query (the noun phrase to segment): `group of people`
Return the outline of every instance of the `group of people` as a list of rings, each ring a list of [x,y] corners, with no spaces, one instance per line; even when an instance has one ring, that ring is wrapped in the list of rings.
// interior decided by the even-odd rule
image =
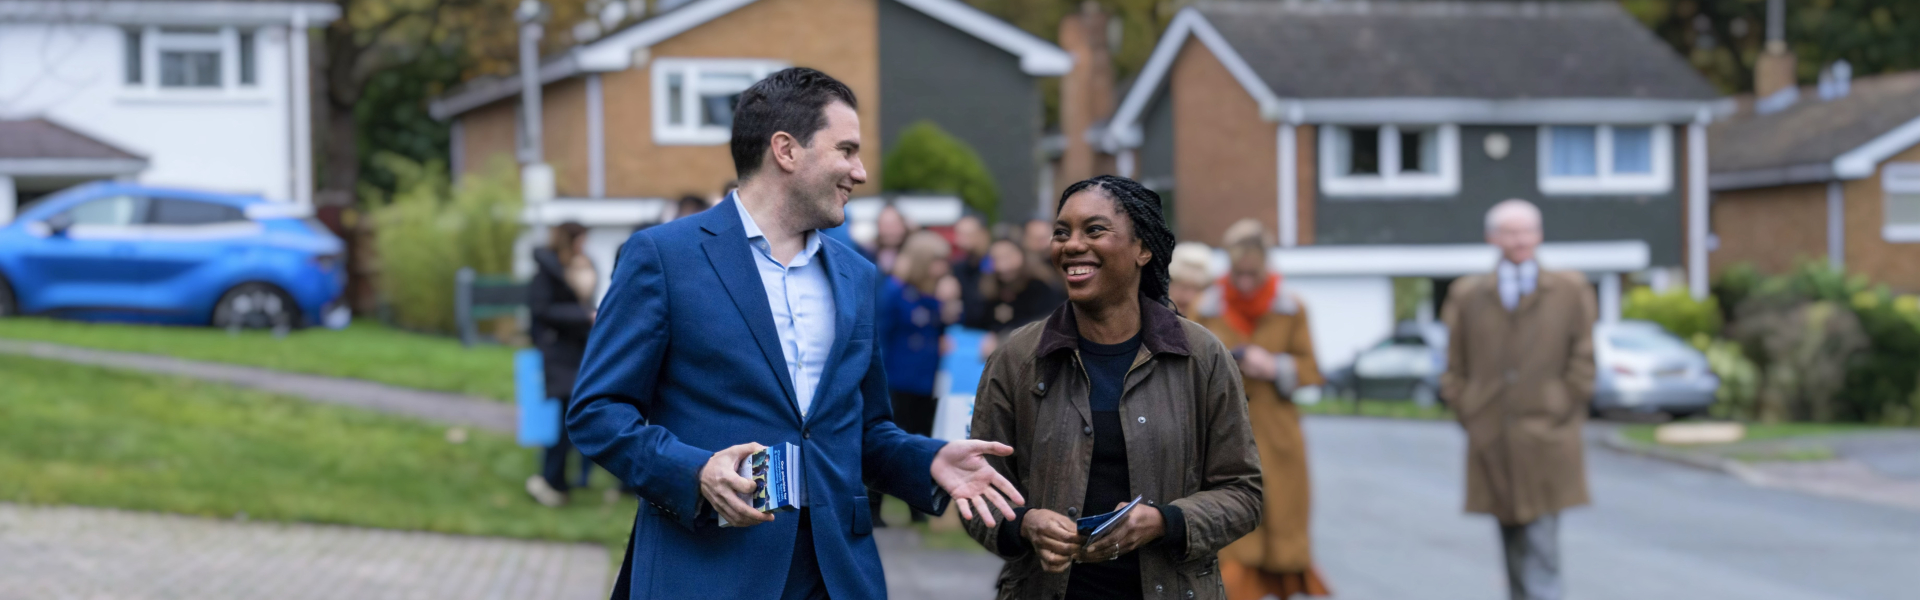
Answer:
[[[1267,263],[1270,243],[1257,221],[1235,224],[1220,243],[1230,264],[1226,277],[1211,277],[1212,248],[1176,242],[1157,193],[1125,177],[1101,176],[1072,184],[1052,205],[1054,217],[993,238],[975,218],[956,224],[953,242],[885,210],[873,247],[856,248],[831,238],[854,188],[866,182],[856,96],[840,81],[813,69],[790,67],[753,84],[737,100],[730,145],[740,186],[705,212],[638,232],[622,247],[608,291],[596,311],[583,304],[548,307],[574,324],[592,323],[564,417],[569,440],[643,500],[614,589],[614,598],[881,598],[887,594],[873,531],[880,494],[896,496],[919,513],[940,514],[953,504],[973,539],[1007,561],[995,586],[1000,598],[1252,598],[1326,594],[1308,543],[1309,481],[1295,390],[1320,383],[1305,307]],[[1508,202],[1488,217],[1488,238],[1504,249],[1499,274],[1457,284],[1446,311],[1454,335],[1445,387],[1470,435],[1468,509],[1500,517],[1516,599],[1558,597],[1552,514],[1585,500],[1584,485],[1539,477],[1579,462],[1578,446],[1549,438],[1579,424],[1569,402],[1591,386],[1591,343],[1572,322],[1592,316],[1591,295],[1570,276],[1540,271],[1530,254],[1539,241],[1539,214]],[[941,330],[954,322],[993,332],[966,440],[929,439]],[[775,443],[798,447],[807,493],[800,509],[775,515],[750,506],[756,483],[738,474],[741,461]],[[1076,520],[1131,506],[1106,535],[1091,540]],[[549,278],[567,283],[567,260],[557,252]]]

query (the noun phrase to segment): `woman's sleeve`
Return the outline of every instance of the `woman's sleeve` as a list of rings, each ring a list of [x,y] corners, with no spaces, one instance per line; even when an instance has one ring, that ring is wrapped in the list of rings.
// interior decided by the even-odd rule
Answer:
[[[1207,421],[1198,430],[1207,437],[1199,446],[1206,450],[1198,467],[1203,469],[1201,491],[1170,503],[1181,512],[1185,530],[1184,551],[1176,549],[1176,561],[1211,554],[1252,531],[1260,518],[1263,500],[1261,467],[1246,408],[1247,403],[1239,372],[1226,349],[1214,339],[1212,352],[1202,352],[1197,358],[1208,362],[1198,368],[1205,380],[1201,386],[1200,417]]]
[[[988,360],[978,387],[970,430],[970,438],[999,442],[1017,449],[1015,455],[1007,457],[984,455],[989,464],[1010,481],[1023,496],[1031,497],[1028,488],[1019,476],[1018,461],[1025,448],[1015,440],[1015,415],[1011,390],[1022,389],[1014,382],[1019,376],[1020,365],[1007,354],[1004,343]],[[1017,534],[1026,508],[1020,507],[1014,519],[997,520],[995,526],[985,526],[980,519],[963,520],[964,527],[971,536],[986,549],[1006,559],[1015,559],[1027,554],[1031,547]]]
[[[1317,365],[1307,308],[1296,300],[1298,307],[1296,314],[1297,323],[1292,332],[1292,338],[1288,343],[1288,354],[1293,355],[1298,386],[1316,386],[1324,384],[1325,380]]]

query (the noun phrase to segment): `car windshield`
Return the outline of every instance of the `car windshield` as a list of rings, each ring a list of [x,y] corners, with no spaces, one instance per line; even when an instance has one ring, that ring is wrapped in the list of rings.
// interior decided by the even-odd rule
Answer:
[[[1663,331],[1636,328],[1616,330],[1608,335],[1608,341],[1615,349],[1627,351],[1653,353],[1684,352],[1694,350],[1691,346],[1679,338]]]

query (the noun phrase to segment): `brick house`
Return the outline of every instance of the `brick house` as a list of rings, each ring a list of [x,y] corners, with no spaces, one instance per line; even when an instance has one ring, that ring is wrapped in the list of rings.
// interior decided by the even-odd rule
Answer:
[[[1483,215],[1493,203],[1515,197],[1533,200],[1544,212],[1549,243],[1542,250],[1543,265],[1588,272],[1600,290],[1603,315],[1618,315],[1621,273],[1689,273],[1697,293],[1705,293],[1705,218],[1706,201],[1705,126],[1727,104],[1687,62],[1613,2],[1392,2],[1318,3],[1229,2],[1194,5],[1179,12],[1108,122],[1094,133],[1117,169],[1163,192],[1181,238],[1215,243],[1233,220],[1253,216],[1278,233],[1275,265],[1315,310],[1314,332],[1323,364],[1339,365],[1392,330],[1393,277],[1433,277],[1440,299],[1451,278],[1491,270],[1497,254],[1483,242]]]
[[[927,119],[976,148],[1000,187],[1003,215],[1029,215],[1036,205],[1039,163],[1036,152],[1044,124],[1038,79],[1066,74],[1073,62],[1060,48],[955,0],[692,0],[673,7],[546,59],[541,69],[544,156],[555,172],[558,213],[587,218],[602,214],[629,227],[656,219],[670,201],[686,194],[710,196],[735,175],[727,146],[733,97],[767,73],[790,66],[816,67],[847,83],[860,98],[865,160],[872,180],[855,195],[878,193],[883,153],[904,128]],[[431,103],[434,117],[453,120],[453,166],[456,176],[479,169],[500,156],[514,156],[518,141],[518,77],[475,79]]]
[[[1715,273],[1737,264],[1749,263],[1767,272],[1783,272],[1801,261],[1820,260],[1905,292],[1920,291],[1920,71],[1847,80],[1843,69],[1829,69],[1827,82],[1815,87],[1792,87],[1792,58],[1780,61],[1787,74],[1777,89],[1760,88],[1761,101],[1743,101],[1740,113],[1710,129],[1712,206],[1711,223],[1717,245],[1710,257]]]

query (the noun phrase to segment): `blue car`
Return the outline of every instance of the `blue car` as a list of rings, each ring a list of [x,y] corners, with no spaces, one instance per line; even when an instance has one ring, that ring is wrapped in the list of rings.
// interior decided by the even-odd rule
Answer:
[[[257,328],[288,328],[312,325],[345,326],[349,314],[340,299],[345,285],[344,244],[300,206],[253,197],[103,182],[69,189],[31,205],[0,231],[0,316],[20,314],[60,316],[79,319]]]

